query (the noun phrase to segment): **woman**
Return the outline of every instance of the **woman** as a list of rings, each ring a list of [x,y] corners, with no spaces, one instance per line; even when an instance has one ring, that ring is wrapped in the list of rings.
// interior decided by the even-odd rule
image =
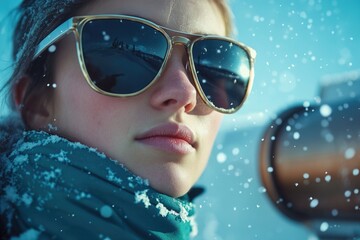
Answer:
[[[221,0],[172,0],[130,0],[84,1],[80,0],[52,1],[24,0],[19,9],[20,17],[14,36],[14,55],[16,66],[12,79],[14,105],[21,116],[21,124],[26,130],[19,128],[18,134],[11,132],[11,141],[5,136],[2,141],[8,145],[1,156],[3,185],[1,203],[1,229],[5,237],[15,236],[39,238],[130,239],[186,239],[196,234],[191,189],[205,168],[223,113],[232,113],[239,109],[250,90],[253,77],[253,54],[250,48],[225,37],[231,34],[230,18],[226,3]]]

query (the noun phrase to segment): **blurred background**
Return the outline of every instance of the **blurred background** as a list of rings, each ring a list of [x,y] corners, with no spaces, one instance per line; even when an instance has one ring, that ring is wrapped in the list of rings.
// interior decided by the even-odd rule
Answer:
[[[276,120],[279,113],[295,105],[309,106],[321,103],[321,89],[330,83],[347,79],[359,79],[360,72],[360,1],[340,0],[301,0],[294,1],[264,0],[232,0],[231,5],[236,21],[237,33],[236,38],[255,49],[257,53],[255,68],[255,80],[252,93],[242,109],[237,114],[225,117],[222,130],[219,135],[207,170],[199,182],[207,187],[207,193],[198,202],[199,208],[200,234],[199,239],[303,239],[314,240],[319,238],[302,224],[293,221],[281,214],[270,201],[259,175],[259,151],[265,130],[271,122]]]
[[[235,38],[255,49],[257,53],[255,68],[256,75],[252,93],[241,110],[234,115],[225,116],[222,127],[215,144],[208,168],[198,183],[206,188],[206,193],[197,199],[198,211],[199,233],[198,239],[216,239],[220,240],[241,239],[298,239],[317,240],[317,236],[304,226],[285,217],[274,207],[267,195],[267,191],[260,179],[259,166],[259,151],[265,131],[271,122],[277,119],[279,113],[286,109],[295,105],[310,106],[322,103],[321,89],[330,83],[350,79],[355,80],[360,78],[360,0],[299,0],[295,1],[279,0],[230,0],[237,30]],[[18,4],[19,0],[1,0],[0,7],[1,28],[0,33],[0,70],[1,82],[9,76],[11,63],[9,54],[11,27],[4,19],[9,10]],[[2,100],[0,106],[1,114],[6,114],[6,109]]]

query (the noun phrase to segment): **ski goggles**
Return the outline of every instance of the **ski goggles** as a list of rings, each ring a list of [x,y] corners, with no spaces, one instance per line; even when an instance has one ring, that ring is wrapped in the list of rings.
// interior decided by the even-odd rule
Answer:
[[[40,42],[35,52],[34,59],[38,57],[47,49],[51,52],[55,49],[55,43],[69,33],[74,32],[78,58],[84,77],[93,90],[105,95],[117,97],[125,97],[138,95],[153,85],[164,70],[174,45],[184,45],[187,49],[189,73],[194,81],[194,85],[202,99],[209,107],[222,113],[233,113],[239,109],[248,95],[252,85],[254,74],[253,68],[255,55],[255,51],[241,43],[225,37],[210,35],[190,34],[169,29],[158,25],[148,20],[136,17],[123,15],[95,15],[87,16],[72,17],[59,26]]]

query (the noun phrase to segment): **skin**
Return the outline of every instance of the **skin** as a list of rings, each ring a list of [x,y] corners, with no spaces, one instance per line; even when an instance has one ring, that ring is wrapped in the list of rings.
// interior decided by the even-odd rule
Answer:
[[[54,81],[57,85],[50,103],[47,107],[48,115],[42,125],[51,124],[57,128],[56,133],[74,141],[78,141],[102,151],[110,157],[122,163],[134,173],[149,180],[151,186],[160,192],[175,197],[183,196],[200,177],[206,165],[223,115],[206,106],[199,96],[188,73],[185,68],[187,56],[184,46],[174,46],[172,54],[163,74],[153,86],[140,95],[126,98],[116,98],[102,95],[92,90],[84,78],[79,66],[76,53],[75,42],[73,35],[69,35],[58,44],[56,55]],[[117,14],[125,14],[143,17],[166,27],[190,33],[207,33],[221,35],[225,35],[225,25],[220,13],[215,5],[207,0],[136,0],[126,1],[110,0],[102,1],[98,0],[93,2],[79,12],[79,15],[112,13]],[[178,126],[186,126],[192,133],[194,137],[194,143],[190,145],[172,137],[165,137],[159,140],[177,148],[177,144],[185,145],[183,152],[176,151],[172,148],[163,148],[144,143],[136,140],[138,136],[158,126],[162,126],[168,124],[174,124]]]

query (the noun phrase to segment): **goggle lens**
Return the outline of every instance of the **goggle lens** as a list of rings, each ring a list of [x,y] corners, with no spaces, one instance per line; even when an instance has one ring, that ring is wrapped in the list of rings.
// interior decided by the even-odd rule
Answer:
[[[85,66],[88,74],[93,84],[103,91],[113,94],[132,95],[142,91],[155,79],[163,64],[168,48],[167,38],[160,32],[148,25],[133,21],[128,20],[98,19],[99,20],[89,21],[84,27],[82,33],[82,47]]]
[[[241,47],[229,41],[216,39],[206,39],[195,42],[192,51],[195,69],[199,84],[207,99],[214,107],[222,109],[230,109],[238,107],[242,102],[246,94],[250,77],[250,59],[246,51]]]

